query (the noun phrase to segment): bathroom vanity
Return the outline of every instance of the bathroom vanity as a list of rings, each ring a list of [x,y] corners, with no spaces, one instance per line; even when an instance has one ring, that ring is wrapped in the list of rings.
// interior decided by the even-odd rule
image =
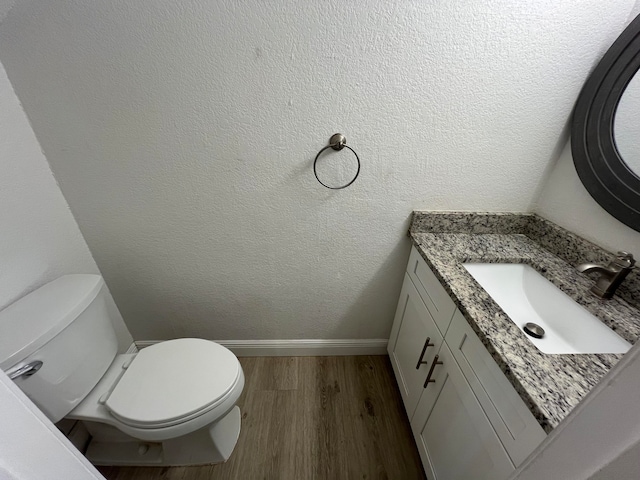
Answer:
[[[388,345],[388,351],[424,468],[430,480],[453,478],[496,479],[507,478],[545,438],[620,358],[621,354],[591,354],[551,355],[540,352],[517,325],[513,323],[463,266],[467,262],[528,264],[631,344],[636,341],[640,332],[640,314],[636,308],[618,297],[604,303],[587,293],[592,281],[575,270],[572,265],[581,260],[602,261],[608,256],[606,252],[535,215],[468,214],[415,212],[410,233],[413,244]],[[635,293],[633,283],[622,294],[633,297]]]

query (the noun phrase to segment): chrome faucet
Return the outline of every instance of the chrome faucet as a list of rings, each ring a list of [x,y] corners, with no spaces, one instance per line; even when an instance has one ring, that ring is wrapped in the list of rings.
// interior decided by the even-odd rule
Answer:
[[[613,258],[607,266],[586,263],[576,266],[577,270],[583,273],[590,273],[595,272],[600,273],[600,277],[597,279],[596,284],[589,290],[598,297],[605,299],[611,298],[617,288],[628,274],[634,268],[635,260],[632,254],[621,251]]]

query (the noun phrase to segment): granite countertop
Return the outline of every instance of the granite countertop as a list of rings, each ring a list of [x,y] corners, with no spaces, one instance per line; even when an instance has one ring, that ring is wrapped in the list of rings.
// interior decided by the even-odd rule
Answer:
[[[604,302],[588,292],[594,281],[578,272],[561,251],[552,252],[540,245],[549,242],[539,237],[563,235],[562,229],[535,215],[512,215],[478,214],[474,220],[470,214],[437,214],[415,211],[410,235],[413,242],[489,352],[547,433],[557,426],[580,401],[623,356],[618,354],[544,354],[534,346],[461,264],[467,262],[500,263],[526,263],[534,268],[550,281],[631,343],[635,343],[640,335],[640,310],[618,296]],[[608,255],[582,239],[573,239],[570,234],[563,243],[554,238],[553,244],[587,256],[584,262]],[[464,225],[450,226],[447,215],[465,216]],[[498,217],[493,230],[500,233],[487,233],[492,231],[490,217]]]

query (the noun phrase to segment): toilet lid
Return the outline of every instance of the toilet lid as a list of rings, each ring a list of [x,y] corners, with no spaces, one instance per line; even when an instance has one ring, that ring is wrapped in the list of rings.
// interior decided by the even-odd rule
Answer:
[[[173,425],[189,419],[212,408],[223,400],[225,396],[237,382],[240,371],[240,365],[234,354],[224,347],[212,341],[188,338],[161,342],[141,350],[127,369],[104,404],[115,418],[133,427],[149,428]]]

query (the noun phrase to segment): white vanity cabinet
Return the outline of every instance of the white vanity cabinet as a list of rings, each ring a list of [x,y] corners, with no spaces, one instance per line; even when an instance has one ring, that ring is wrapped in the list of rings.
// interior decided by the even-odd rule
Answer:
[[[506,478],[546,436],[543,430],[487,351],[414,246],[411,253],[388,346],[388,351],[423,464],[429,480],[464,479],[468,478],[498,480]]]

